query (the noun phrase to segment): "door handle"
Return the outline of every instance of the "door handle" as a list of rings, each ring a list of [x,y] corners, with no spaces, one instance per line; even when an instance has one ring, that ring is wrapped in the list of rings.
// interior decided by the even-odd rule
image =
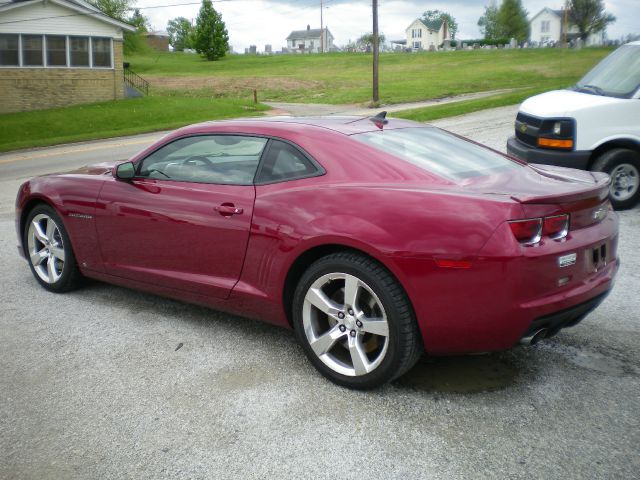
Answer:
[[[236,206],[230,203],[225,203],[215,207],[214,210],[218,212],[221,216],[229,217],[234,215],[238,215],[243,213],[243,208]]]

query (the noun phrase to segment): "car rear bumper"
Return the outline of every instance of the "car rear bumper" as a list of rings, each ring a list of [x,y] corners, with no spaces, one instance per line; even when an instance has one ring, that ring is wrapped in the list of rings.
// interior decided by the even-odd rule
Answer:
[[[569,308],[547,315],[536,318],[531,324],[523,336],[526,337],[542,329],[546,330],[545,338],[551,337],[557,333],[562,329],[574,326],[580,322],[590,313],[601,304],[611,291],[607,290],[591,299]]]
[[[526,145],[514,137],[510,137],[507,142],[507,153],[512,156],[529,163],[560,166],[585,170],[588,169],[589,161],[591,155],[591,151],[559,151],[537,148]]]
[[[558,330],[577,323],[596,307],[613,287],[619,264],[617,256],[618,226],[616,213],[609,212],[607,218],[598,224],[572,231],[567,241],[547,241],[536,247],[516,247],[510,250],[507,246],[512,235],[507,226],[500,227],[467,269],[457,268],[439,268],[427,260],[402,260],[398,267],[410,276],[402,279],[414,307],[427,353],[434,355],[473,353],[506,350],[516,345],[526,335],[541,328],[539,324],[548,324],[547,328]],[[576,252],[576,263],[562,267],[558,258]],[[606,258],[594,264],[591,256],[594,251],[601,251],[603,245],[607,252]]]

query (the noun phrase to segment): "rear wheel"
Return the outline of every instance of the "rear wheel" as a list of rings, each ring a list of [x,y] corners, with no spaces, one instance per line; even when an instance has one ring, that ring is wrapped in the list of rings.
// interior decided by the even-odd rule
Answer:
[[[405,373],[415,364],[422,352],[422,340],[408,298],[396,279],[376,261],[357,253],[345,252],[326,256],[312,264],[302,277],[295,292],[293,305],[294,327],[298,338],[311,362],[326,377],[337,384],[351,388],[364,389],[377,387]]]
[[[618,210],[630,209],[640,201],[640,154],[632,150],[620,148],[607,151],[597,158],[593,166],[593,170],[607,173],[611,176],[610,197],[613,207]]]
[[[81,278],[71,246],[70,240],[62,222],[55,210],[46,205],[39,205],[29,213],[25,226],[24,237],[26,249],[26,253],[32,273],[38,282],[47,290],[60,293],[71,290],[77,287]]]

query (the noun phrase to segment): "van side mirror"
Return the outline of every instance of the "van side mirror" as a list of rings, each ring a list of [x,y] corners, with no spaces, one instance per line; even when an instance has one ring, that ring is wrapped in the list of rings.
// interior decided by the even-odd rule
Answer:
[[[126,162],[116,166],[115,171],[115,178],[123,180],[127,180],[131,179],[135,177],[135,165],[131,162]]]

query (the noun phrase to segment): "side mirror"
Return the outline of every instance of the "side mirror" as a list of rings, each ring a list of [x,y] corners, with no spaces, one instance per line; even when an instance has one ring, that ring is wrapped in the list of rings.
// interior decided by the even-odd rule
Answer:
[[[135,177],[135,165],[131,162],[126,162],[116,166],[115,171],[115,178],[123,180],[127,180],[131,179]]]

